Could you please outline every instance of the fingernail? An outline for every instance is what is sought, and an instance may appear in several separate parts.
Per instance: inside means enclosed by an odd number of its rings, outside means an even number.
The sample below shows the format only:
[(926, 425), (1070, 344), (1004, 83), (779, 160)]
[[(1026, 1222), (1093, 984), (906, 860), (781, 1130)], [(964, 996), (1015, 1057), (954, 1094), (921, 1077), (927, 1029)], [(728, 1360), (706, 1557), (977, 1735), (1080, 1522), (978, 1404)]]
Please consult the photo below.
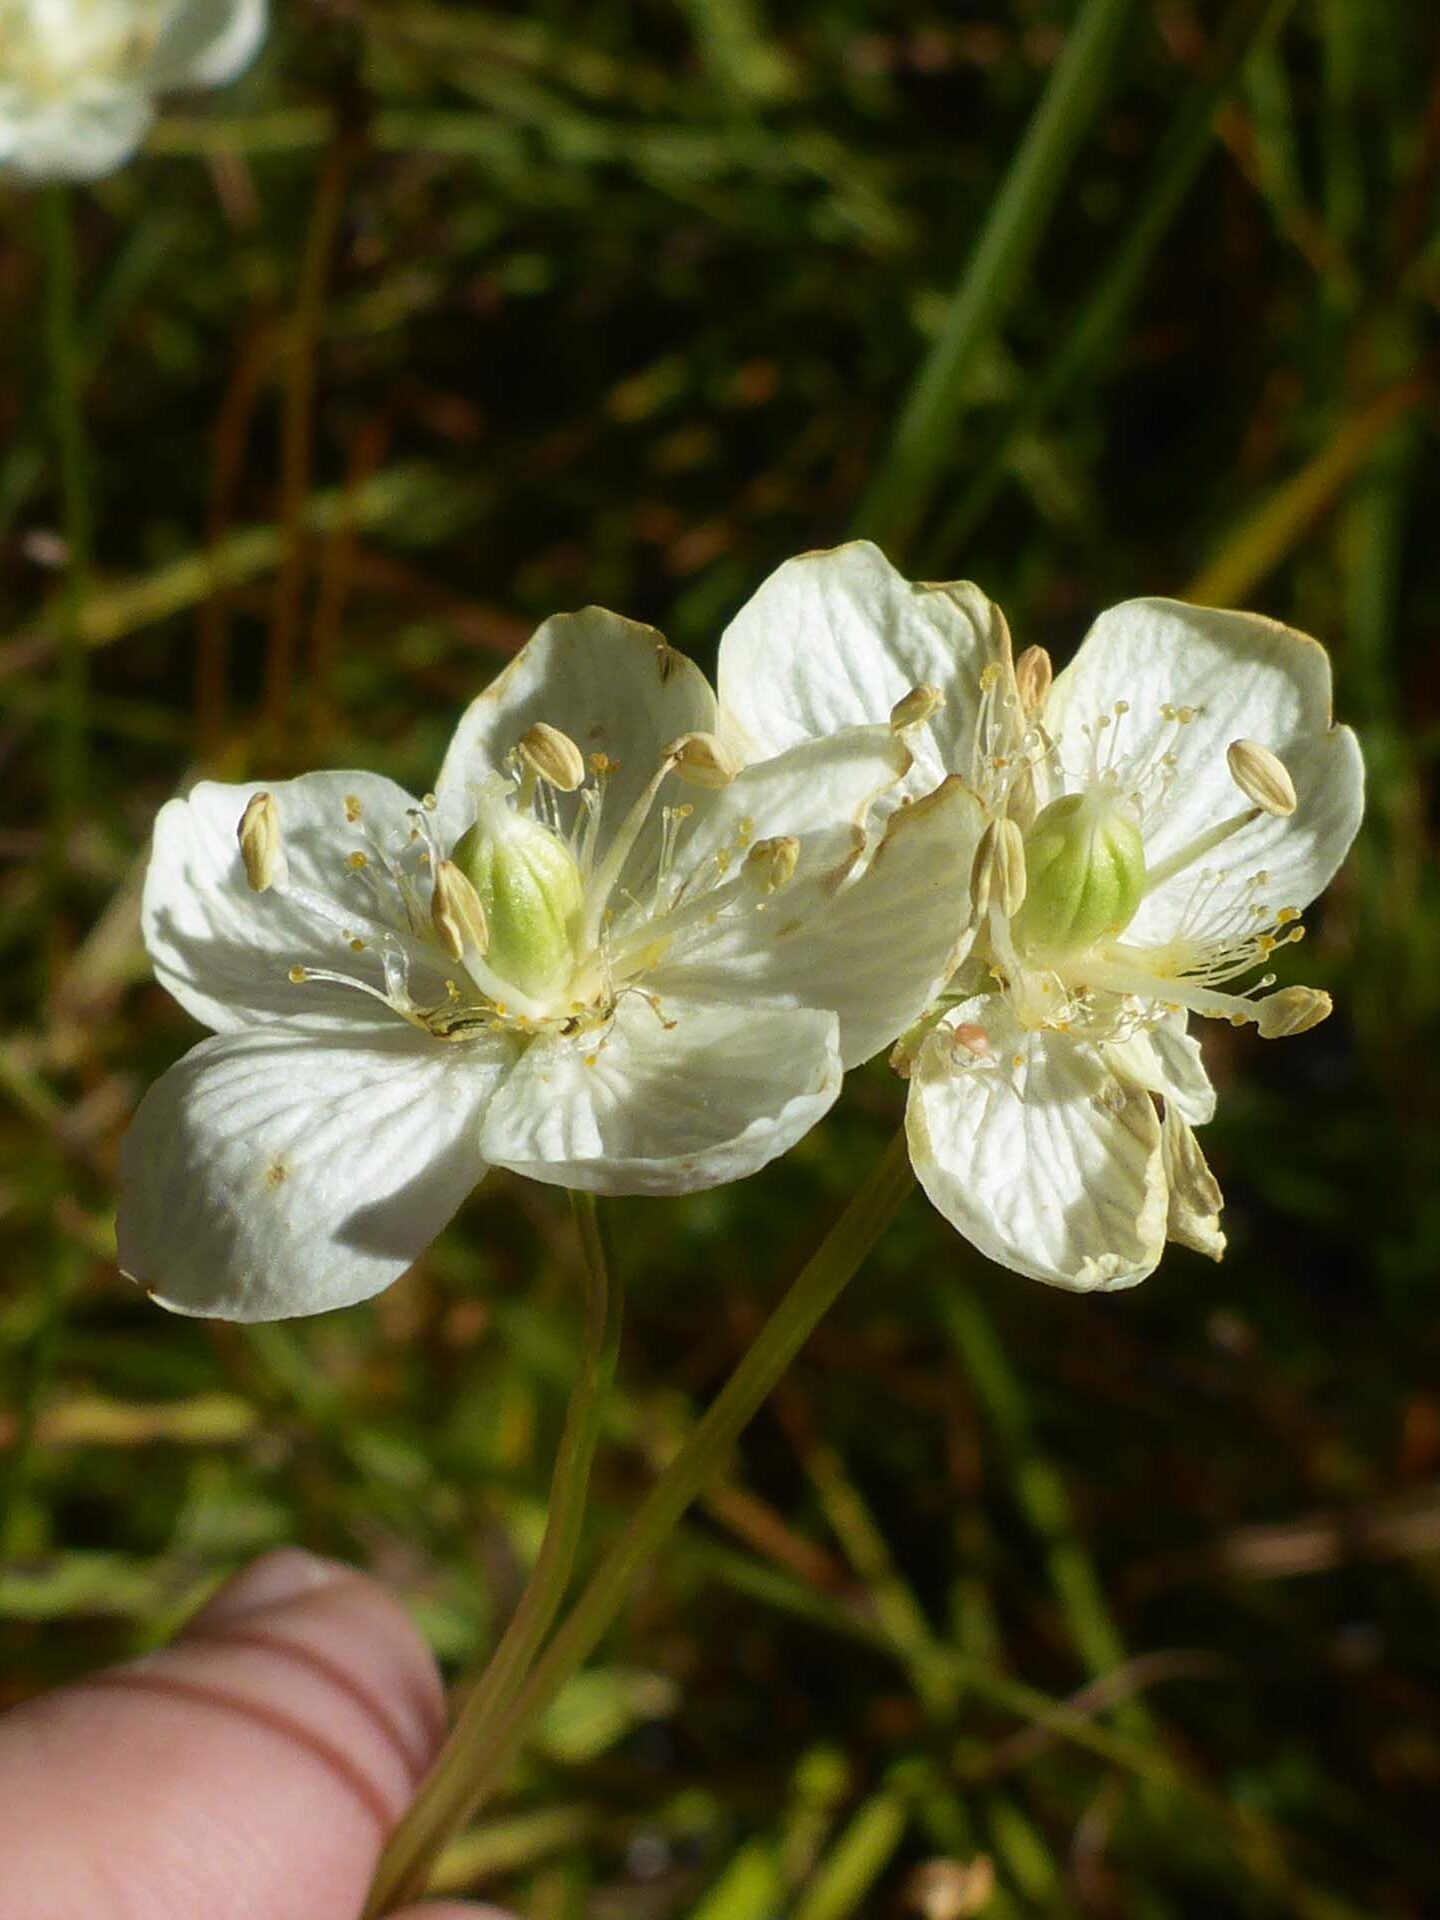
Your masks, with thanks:
[(263, 1610), (279, 1607), (352, 1574), (352, 1569), (337, 1561), (326, 1559), (299, 1548), (284, 1547), (268, 1552), (221, 1586), (188, 1624), (210, 1626)]

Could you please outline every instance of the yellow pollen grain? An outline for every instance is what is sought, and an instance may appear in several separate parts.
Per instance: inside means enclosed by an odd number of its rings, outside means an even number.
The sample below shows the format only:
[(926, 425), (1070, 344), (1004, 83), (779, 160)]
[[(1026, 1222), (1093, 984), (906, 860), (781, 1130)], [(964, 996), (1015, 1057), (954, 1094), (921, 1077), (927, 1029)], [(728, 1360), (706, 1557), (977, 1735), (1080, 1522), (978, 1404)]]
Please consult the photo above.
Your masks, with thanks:
[(284, 1184), (288, 1176), (288, 1169), (282, 1161), (277, 1160), (271, 1162), (266, 1170), (265, 1177), (266, 1184), (272, 1188), (276, 1188)]
[(289, 968), (288, 977), (293, 984), (303, 984), (308, 978), (308, 973), (306, 968), (298, 964)]
[(368, 857), (363, 851), (356, 849), (347, 858), (347, 864), (353, 870), (357, 871), (362, 870), (368, 866)]
[(988, 692), (993, 690), (1001, 677), (1001, 670), (999, 664), (992, 661), (984, 667), (979, 677), (979, 681), (982, 691)]
[(431, 791), (422, 796), (421, 804), (427, 811), (432, 812), (436, 811), (438, 807), (438, 797)]
[(1024, 1055), (1017, 1053), (1012, 1056), (1012, 1066), (1018, 1070), (1024, 1066)]
[(583, 1064), (588, 1068), (593, 1068), (598, 1062), (598, 1053), (591, 1053), (583, 1056)]
[(366, 942), (361, 938), (357, 936), (350, 939), (349, 944), (351, 950), (358, 953), (366, 950)]
[(1238, 1014), (1233, 1014), (1229, 1016), (1229, 1023), (1236, 1028), (1241, 1028), (1247, 1024), (1247, 1020), (1245, 1016)]
[(1274, 916), (1277, 924), (1287, 925), (1299, 919), (1300, 915), (1300, 910), (1292, 906), (1287, 906), (1279, 909)]
[(362, 817), (362, 807), (360, 799), (352, 794), (347, 794), (344, 798), (344, 808), (346, 821), (351, 824), (359, 822)]
[(721, 874), (726, 873), (730, 865), (732, 856), (729, 848), (722, 846), (716, 850), (714, 857), (716, 865)]

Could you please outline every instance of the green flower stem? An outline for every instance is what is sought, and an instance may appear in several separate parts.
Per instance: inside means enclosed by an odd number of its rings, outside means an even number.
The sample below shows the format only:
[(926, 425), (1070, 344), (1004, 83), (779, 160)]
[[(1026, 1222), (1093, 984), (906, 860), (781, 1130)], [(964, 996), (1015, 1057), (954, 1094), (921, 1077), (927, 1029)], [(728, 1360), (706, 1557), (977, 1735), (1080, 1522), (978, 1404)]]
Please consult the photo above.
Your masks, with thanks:
[(90, 564), (90, 516), (87, 465), (81, 401), (81, 346), (78, 321), (77, 270), (71, 204), (67, 189), (55, 184), (42, 193), (40, 213), (46, 273), (45, 331), (48, 353), (53, 429), (58, 460), (66, 557), (59, 638), (59, 670), (56, 688), (50, 852), (51, 889), (57, 892), (66, 865), (68, 842), (83, 808), (87, 717), (87, 668), (81, 618)]
[(469, 1718), (455, 1729), (382, 1857), (363, 1920), (374, 1920), (396, 1903), (423, 1893), (428, 1870), (444, 1840), (470, 1818), (505, 1775), (539, 1715), (592, 1652), (619, 1613), (641, 1571), (693, 1501), (722, 1466), (734, 1442), (772, 1390), (805, 1341), (880, 1238), (914, 1185), (903, 1131), (896, 1136), (813, 1257), (803, 1269), (730, 1378), (604, 1558), (578, 1602), (498, 1721), (477, 1729)]
[(903, 543), (924, 513), (935, 481), (952, 456), (955, 432), (976, 362), (1023, 282), (1076, 153), (1097, 112), (1126, 37), (1135, 0), (1084, 0), (1046, 89), (968, 259), (940, 331), (911, 389), (887, 452), (859, 512), (857, 530), (885, 544)]
[(504, 1635), (464, 1702), (445, 1747), (423, 1790), (395, 1831), (379, 1863), (362, 1920), (387, 1912), (407, 1895), (421, 1890), (443, 1846), (465, 1819), (464, 1776), (451, 1757), (486, 1752), (494, 1737), (498, 1719), (511, 1704), (545, 1637), (569, 1587), (582, 1534), (590, 1474), (616, 1365), (623, 1313), (623, 1292), (611, 1275), (594, 1195), (574, 1192), (571, 1197), (585, 1267), (586, 1313), (583, 1351), (556, 1458), (544, 1537), (531, 1575)]

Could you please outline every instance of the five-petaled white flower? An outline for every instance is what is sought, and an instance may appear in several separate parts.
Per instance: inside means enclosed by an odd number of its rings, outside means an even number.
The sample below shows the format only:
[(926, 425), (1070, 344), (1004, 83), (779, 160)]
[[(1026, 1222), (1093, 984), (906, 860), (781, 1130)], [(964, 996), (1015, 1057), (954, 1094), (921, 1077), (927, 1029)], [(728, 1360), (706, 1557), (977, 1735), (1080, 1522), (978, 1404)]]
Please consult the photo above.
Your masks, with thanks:
[(1100, 615), (1070, 666), (1052, 681), (1048, 656), (1032, 647), (1014, 661), (1003, 616), (973, 585), (911, 586), (870, 545), (859, 543), (782, 565), (726, 631), (719, 663), (722, 736), (747, 753), (775, 753), (882, 715), (904, 698), (916, 795), (957, 776), (983, 802), (987, 821), (967, 887), (948, 902), (968, 948), (945, 992), (895, 1053), (908, 1078), (907, 1129), (915, 1172), (936, 1207), (986, 1255), (1034, 1278), (1082, 1290), (1131, 1285), (1155, 1269), (1168, 1237), (1219, 1258), (1221, 1195), (1191, 1130), (1212, 1116), (1215, 1098), (1186, 1019), (1190, 1013), (1255, 1024), (1266, 1038), (1304, 1031), (1331, 1010), (1324, 993), (1248, 977), (1301, 934), (1300, 913), (1336, 873), (1361, 820), (1364, 769), (1354, 734), (1332, 723), (1329, 662), (1319, 643), (1265, 618), (1158, 599), (1134, 600)]
[(254, 56), (265, 30), (267, 0), (0, 0), (0, 164), (34, 180), (94, 179), (120, 166), (137, 148), (152, 122), (156, 96), (173, 90), (221, 85), (235, 78)]
[(956, 942), (948, 906), (964, 886), (982, 821), (975, 797), (957, 787), (868, 823), (911, 767), (906, 738), (889, 723), (839, 731), (746, 767), (717, 740), (715, 695), (701, 673), (652, 631), (595, 609), (550, 620), (462, 718), (433, 793), (419, 802), (374, 774), (316, 773), (266, 787), (202, 784), (161, 810), (142, 904), (145, 936), (160, 982), (214, 1032), (151, 1088), (125, 1141), (118, 1234), (122, 1267), (172, 1309), (238, 1319), (280, 1318), (369, 1297), (412, 1263), (491, 1165), (598, 1193), (679, 1193), (739, 1178), (786, 1150), (831, 1106), (845, 1067), (888, 1045), (919, 1016), (950, 974)]

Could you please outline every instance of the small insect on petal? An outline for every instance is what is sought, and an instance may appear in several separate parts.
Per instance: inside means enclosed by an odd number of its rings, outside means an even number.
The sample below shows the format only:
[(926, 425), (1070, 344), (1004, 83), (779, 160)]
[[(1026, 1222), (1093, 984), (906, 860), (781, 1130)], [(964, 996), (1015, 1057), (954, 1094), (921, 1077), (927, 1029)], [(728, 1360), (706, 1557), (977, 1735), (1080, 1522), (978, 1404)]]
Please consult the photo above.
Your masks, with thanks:
[(672, 764), (675, 772), (686, 782), (703, 788), (718, 789), (730, 785), (742, 770), (742, 761), (711, 732), (695, 732), (680, 736), (665, 748), (664, 755)]
[(431, 921), (443, 947), (453, 959), (462, 960), (467, 952), (475, 952), (483, 956), (489, 948), (489, 927), (482, 900), (473, 884), (454, 862), (446, 860), (436, 866), (431, 903)]
[(573, 792), (582, 785), (586, 777), (585, 760), (578, 745), (561, 730), (543, 721), (534, 723), (518, 743), (517, 750), (524, 764), (551, 786), (562, 792)]
[(1256, 1022), (1261, 1037), (1268, 1039), (1288, 1037), (1305, 1032), (1327, 1019), (1333, 1010), (1333, 1003), (1329, 994), (1321, 990), (1295, 985), (1270, 994), (1258, 1003)]
[(891, 709), (889, 723), (891, 731), (897, 733), (924, 724), (945, 705), (945, 696), (940, 689), (929, 683), (920, 683), (903, 696)]
[(1244, 795), (1265, 812), (1275, 817), (1285, 817), (1294, 813), (1297, 805), (1296, 789), (1286, 767), (1272, 751), (1253, 741), (1238, 738), (1227, 748), (1227, 763), (1233, 780)]
[(1048, 695), (1053, 678), (1053, 665), (1048, 651), (1036, 644), (1025, 648), (1015, 663), (1016, 685), (1023, 711), (1028, 717), (1038, 711)]
[(246, 805), (237, 828), (237, 836), (248, 883), (253, 892), (262, 893), (272, 889), (283, 893), (288, 877), (288, 868), (276, 805), (270, 793), (262, 791), (253, 795)]

